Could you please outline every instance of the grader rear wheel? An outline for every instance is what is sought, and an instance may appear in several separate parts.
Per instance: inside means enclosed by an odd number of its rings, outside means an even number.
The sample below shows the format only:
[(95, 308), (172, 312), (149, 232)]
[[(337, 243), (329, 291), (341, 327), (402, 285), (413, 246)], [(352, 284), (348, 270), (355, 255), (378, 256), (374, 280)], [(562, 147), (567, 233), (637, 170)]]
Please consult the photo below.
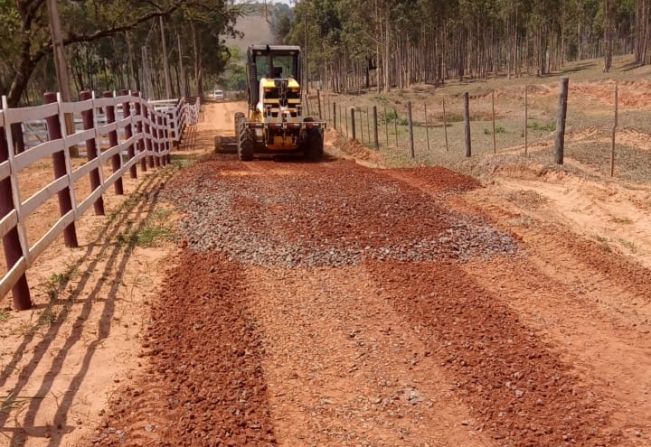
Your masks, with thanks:
[[(302, 145), (304, 157), (307, 161), (313, 162), (317, 162), (322, 160), (324, 153), (324, 147), (323, 134), (321, 130), (317, 128), (308, 129)], [(313, 118), (308, 117), (303, 121), (308, 122), (314, 122)]]

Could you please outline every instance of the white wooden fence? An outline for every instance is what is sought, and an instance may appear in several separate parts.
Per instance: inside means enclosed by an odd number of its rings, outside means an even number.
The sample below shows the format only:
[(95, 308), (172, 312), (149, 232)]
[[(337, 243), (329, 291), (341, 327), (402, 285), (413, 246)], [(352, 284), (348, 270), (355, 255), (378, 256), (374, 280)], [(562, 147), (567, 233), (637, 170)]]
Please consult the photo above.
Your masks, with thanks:
[[(9, 108), (3, 96), (0, 114), (0, 229), (8, 271), (0, 278), (0, 300), (12, 289), (15, 309), (25, 309), (32, 306), (25, 273), (43, 251), (63, 232), (67, 246), (77, 247), (75, 222), (93, 205), (96, 214), (104, 214), (102, 194), (113, 185), (117, 194), (123, 194), (122, 178), (129, 170), (131, 177), (137, 177), (138, 162), (143, 170), (165, 165), (170, 162), (170, 154), (173, 144), (180, 141), (187, 126), (197, 123), (200, 107), (199, 100), (191, 104), (184, 100), (146, 101), (137, 94), (126, 93), (116, 97), (113, 92), (97, 98), (89, 92), (84, 92), (89, 99), (77, 102), (62, 102), (59, 96), (50, 94), (48, 104), (33, 107)], [(19, 187), (19, 174), (36, 162), (47, 157), (52, 157), (54, 169), (53, 180), (28, 198), (22, 198)], [(26, 230), (26, 219), (56, 194), (59, 200), (60, 218), (37, 241), (29, 241)], [(71, 148), (85, 144), (86, 163), (74, 169), (71, 162)], [(84, 198), (76, 198), (74, 185), (78, 180), (90, 177), (92, 191)], [(33, 130), (40, 127), (42, 133), (34, 139)], [(111, 172), (104, 173), (108, 161), (112, 163)], [(65, 131), (72, 127), (70, 135)]]

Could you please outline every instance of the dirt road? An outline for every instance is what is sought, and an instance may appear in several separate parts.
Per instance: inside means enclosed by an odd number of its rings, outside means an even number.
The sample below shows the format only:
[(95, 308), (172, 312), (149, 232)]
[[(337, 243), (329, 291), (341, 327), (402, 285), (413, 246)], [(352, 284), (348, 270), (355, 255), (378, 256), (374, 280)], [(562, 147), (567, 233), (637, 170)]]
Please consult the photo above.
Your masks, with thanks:
[[(93, 445), (166, 446), (276, 445), (291, 446), (651, 446), (651, 317), (651, 273), (642, 266), (559, 227), (538, 225), (509, 203), (490, 196), (476, 181), (443, 169), (374, 170), (334, 158), (318, 164), (265, 161), (242, 163), (227, 155), (208, 155), (174, 179), (165, 193), (185, 215), (178, 229), (183, 239), (176, 265), (169, 270), (143, 346), (148, 371), (116, 398), (110, 413), (90, 441)], [(234, 105), (209, 105), (196, 138), (209, 150), (212, 135), (229, 130)]]

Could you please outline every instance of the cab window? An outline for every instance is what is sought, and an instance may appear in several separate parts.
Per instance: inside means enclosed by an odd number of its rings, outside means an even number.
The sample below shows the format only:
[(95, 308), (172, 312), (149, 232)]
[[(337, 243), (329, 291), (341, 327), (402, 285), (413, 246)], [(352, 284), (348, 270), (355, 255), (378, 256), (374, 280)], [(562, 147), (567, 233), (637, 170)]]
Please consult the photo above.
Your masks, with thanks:
[(267, 56), (263, 54), (258, 54), (256, 57), (256, 65), (257, 79), (258, 81), (263, 77), (267, 76), (270, 71), (274, 78), (279, 78), (296, 77), (296, 71), (295, 56), (289, 55), (276, 55), (272, 57), (273, 70), (269, 70), (268, 60), (269, 61)]

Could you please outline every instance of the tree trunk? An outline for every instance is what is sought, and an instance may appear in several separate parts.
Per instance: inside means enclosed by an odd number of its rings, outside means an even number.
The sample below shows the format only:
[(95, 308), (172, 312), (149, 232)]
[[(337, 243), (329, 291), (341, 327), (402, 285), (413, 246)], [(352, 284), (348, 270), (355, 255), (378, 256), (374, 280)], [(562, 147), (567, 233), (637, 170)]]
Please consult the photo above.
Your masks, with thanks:
[(603, 0), (603, 13), (604, 43), (604, 66), (603, 71), (606, 73), (610, 71), (612, 65), (613, 47), (613, 0)]

